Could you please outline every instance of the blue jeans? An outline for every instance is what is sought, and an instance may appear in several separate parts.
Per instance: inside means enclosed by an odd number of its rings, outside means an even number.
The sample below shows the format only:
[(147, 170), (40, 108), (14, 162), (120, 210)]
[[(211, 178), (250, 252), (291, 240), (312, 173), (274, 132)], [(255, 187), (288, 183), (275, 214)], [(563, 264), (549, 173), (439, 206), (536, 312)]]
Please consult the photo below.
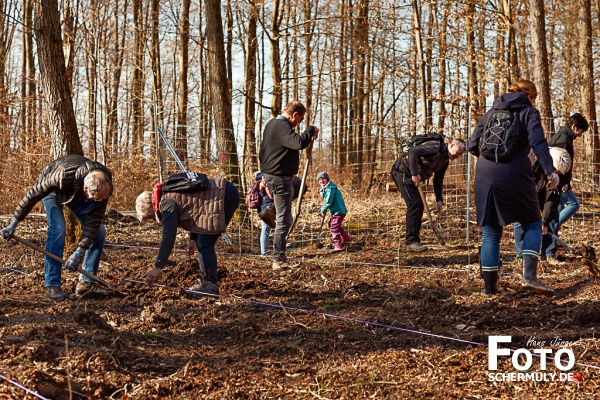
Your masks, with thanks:
[[(549, 235), (542, 236), (541, 252), (539, 253), (543, 256), (555, 256), (557, 247), (556, 241)], [(558, 235), (559, 226), (558, 221), (558, 210), (555, 216), (549, 223), (547, 232), (550, 234)]]
[(559, 216), (558, 219), (558, 225), (560, 226), (575, 214), (580, 208), (580, 204), (577, 199), (574, 193), (570, 188), (565, 192), (561, 193), (559, 206), (558, 207)]
[[(539, 254), (542, 238), (541, 232), (542, 228), (542, 220), (536, 222), (527, 224), (522, 224), (518, 222), (515, 222), (514, 227), (514, 236), (516, 255), (518, 257), (522, 257), (523, 253), (530, 255), (534, 255), (537, 258)], [(488, 227), (491, 229), (499, 229), (499, 233), (498, 237), (494, 236), (489, 239), (494, 242), (496, 247), (492, 247), (490, 251), (496, 252), (497, 256), (494, 262), (498, 262), (499, 258), (499, 245), (502, 234), (501, 227)], [(484, 250), (482, 241), (482, 266)], [(486, 226), (484, 229), (484, 236), (483, 240), (485, 240)]]
[[(197, 243), (200, 268), (206, 273), (206, 280), (211, 282), (217, 285), (217, 257), (215, 249), (215, 245), (217, 240), (222, 234), (198, 234), (196, 241)], [(240, 201), (239, 191), (234, 184), (228, 181), (226, 184), (224, 201), (225, 213), (225, 220), (226, 226), (229, 224), (233, 216), (239, 205)]]
[[(45, 249), (49, 252), (57, 256), (62, 258), (65, 246), (66, 226), (62, 205), (58, 203), (55, 193), (51, 193), (42, 200), (46, 213), (48, 224), (48, 229)], [(101, 225), (92, 244), (86, 252), (84, 260), (82, 265), (82, 269), (94, 275), (97, 275), (100, 260), (105, 241), (106, 231), (103, 225)], [(61, 277), (62, 265), (46, 256), (44, 259), (45, 281), (45, 287), (61, 286)], [(80, 213), (68, 205), (66, 205), (84, 227), (87, 219), (87, 214)], [(80, 275), (80, 279), (92, 281), (83, 275)]]
[(261, 254), (264, 255), (268, 252), (268, 244), (269, 236), (271, 229), (269, 225), (264, 222), (262, 222), (262, 224), (260, 238)]
[(276, 227), (274, 233), (274, 251), (273, 258), (276, 260), (285, 260), (286, 242), (286, 236), (293, 222), (292, 211), (292, 203), (294, 192), (292, 181), (292, 176), (279, 176), (264, 174), (265, 181), (269, 190), (273, 196), (274, 200), (274, 204), (276, 211)]

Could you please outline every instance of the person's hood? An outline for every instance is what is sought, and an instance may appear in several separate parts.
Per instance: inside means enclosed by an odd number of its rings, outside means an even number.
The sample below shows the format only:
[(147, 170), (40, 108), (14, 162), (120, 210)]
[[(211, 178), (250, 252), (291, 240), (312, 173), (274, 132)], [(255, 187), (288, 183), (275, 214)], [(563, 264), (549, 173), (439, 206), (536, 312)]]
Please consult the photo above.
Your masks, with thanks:
[(499, 96), (494, 102), (493, 107), (494, 109), (503, 110), (511, 110), (529, 107), (533, 106), (526, 93), (522, 92), (510, 92)]

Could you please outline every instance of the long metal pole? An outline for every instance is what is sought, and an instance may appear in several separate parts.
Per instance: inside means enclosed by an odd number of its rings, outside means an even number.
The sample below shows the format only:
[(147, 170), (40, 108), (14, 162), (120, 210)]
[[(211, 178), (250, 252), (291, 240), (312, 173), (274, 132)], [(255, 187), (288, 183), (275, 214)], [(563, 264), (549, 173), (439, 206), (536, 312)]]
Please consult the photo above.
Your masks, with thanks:
[(179, 158), (174, 149), (170, 143), (165, 136), (161, 128), (157, 126), (157, 129), (161, 137), (167, 148), (171, 153), (176, 162), (182, 171), (183, 172), (187, 172), (186, 168), (185, 167)]
[[(472, 155), (469, 153), (467, 153), (467, 166), (466, 189), (466, 238), (465, 240), (467, 244), (470, 242), (470, 210), (471, 204), (470, 200), (471, 186), (471, 167)], [(470, 137), (471, 133), (472, 106), (469, 106), (469, 109), (467, 125), (467, 137)]]

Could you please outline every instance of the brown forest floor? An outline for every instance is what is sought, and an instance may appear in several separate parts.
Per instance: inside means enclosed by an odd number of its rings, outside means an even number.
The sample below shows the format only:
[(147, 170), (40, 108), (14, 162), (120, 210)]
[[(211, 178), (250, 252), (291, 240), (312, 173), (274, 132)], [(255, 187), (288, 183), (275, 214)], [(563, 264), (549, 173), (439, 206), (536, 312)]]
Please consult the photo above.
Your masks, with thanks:
[[(108, 242), (132, 247), (107, 247), (99, 276), (113, 281), (119, 292), (104, 298), (96, 295), (54, 303), (43, 296), (43, 256), (18, 243), (0, 244), (2, 259), (0, 266), (0, 373), (50, 399), (188, 399), (211, 398), (243, 399), (458, 398), (480, 399), (485, 398), (599, 398), (600, 370), (577, 365), (572, 371), (584, 377), (580, 382), (488, 382), (487, 335), (512, 335), (511, 349), (522, 348), (531, 336), (548, 341), (555, 337), (576, 342), (572, 347), (578, 363), (600, 365), (600, 342), (596, 336), (600, 328), (599, 287), (580, 257), (566, 255), (567, 265), (546, 270), (541, 279), (556, 289), (556, 296), (547, 299), (519, 289), (519, 267), (511, 261), (509, 244), (504, 244), (505, 264), (499, 296), (483, 296), (474, 247), (450, 245), (443, 249), (427, 242), (433, 249), (421, 254), (404, 253), (403, 248), (385, 251), (385, 239), (355, 237), (346, 252), (333, 254), (327, 249), (310, 246), (289, 253), (302, 267), (291, 272), (271, 270), (269, 260), (249, 254), (229, 253), (223, 241), (219, 241), (220, 298), (189, 299), (173, 288), (186, 288), (198, 277), (196, 257), (191, 260), (178, 251), (171, 258), (177, 264), (166, 269), (159, 282), (169, 287), (160, 288), (116, 278), (142, 280), (157, 252), (137, 246), (156, 247), (161, 231), (144, 224), (108, 221)], [(29, 218), (16, 233), (41, 245), (45, 237), (45, 221)], [(32, 395), (0, 378), (0, 398), (33, 399)], [(72, 293), (78, 277), (65, 271), (63, 288)], [(499, 365), (499, 372), (516, 372), (506, 357)], [(558, 372), (552, 364), (546, 372)], [(539, 369), (535, 358), (532, 373)], [(177, 242), (182, 249), (183, 235)], [(453, 339), (485, 344), (470, 344)]]

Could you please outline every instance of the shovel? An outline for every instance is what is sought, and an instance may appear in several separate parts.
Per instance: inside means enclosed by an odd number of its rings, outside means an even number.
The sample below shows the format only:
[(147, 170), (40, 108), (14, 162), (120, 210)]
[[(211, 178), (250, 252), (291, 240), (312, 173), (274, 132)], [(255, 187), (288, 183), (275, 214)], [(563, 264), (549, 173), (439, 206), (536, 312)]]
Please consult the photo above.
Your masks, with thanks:
[(564, 241), (554, 234), (550, 233), (547, 234), (554, 239), (557, 242), (563, 246), (566, 250), (571, 251), (573, 250), (564, 242)]
[[(29, 247), (42, 253), (57, 262), (64, 264), (65, 262), (63, 259), (47, 251), (43, 247), (38, 246), (31, 242), (17, 236), (13, 234), (12, 238), (18, 242), (23, 244)], [(78, 266), (76, 271), (82, 274), (96, 282), (104, 286), (111, 291), (115, 289), (112, 285), (100, 278), (84, 270)]]
[(442, 246), (446, 245), (445, 244), (445, 241), (434, 225), (434, 223), (424, 194), (420, 185), (417, 185), (417, 187), (426, 211), (430, 225), (437, 239)]
[(317, 248), (320, 248), (321, 243), (320, 242), (325, 219), (325, 214), (322, 215), (322, 220), (320, 226), (316, 240), (316, 244)]

